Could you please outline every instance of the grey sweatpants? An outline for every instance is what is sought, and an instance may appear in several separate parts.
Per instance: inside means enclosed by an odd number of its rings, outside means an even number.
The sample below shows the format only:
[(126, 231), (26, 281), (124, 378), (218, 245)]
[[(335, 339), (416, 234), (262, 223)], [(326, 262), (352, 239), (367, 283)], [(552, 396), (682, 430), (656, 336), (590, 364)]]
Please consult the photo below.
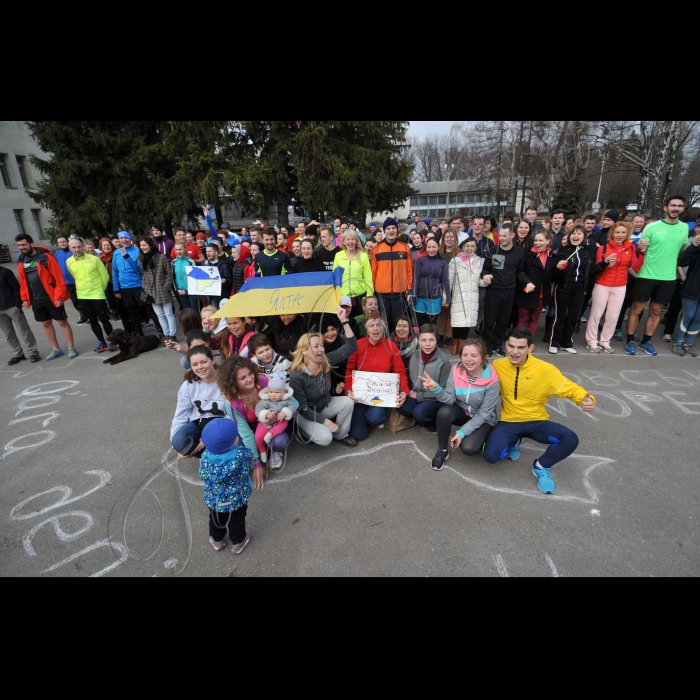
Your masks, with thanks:
[(13, 306), (9, 308), (0, 310), (0, 328), (4, 333), (7, 340), (13, 351), (13, 356), (18, 357), (23, 356), (24, 352), (17, 336), (18, 331), (28, 348), (29, 355), (38, 354), (37, 342), (35, 337), (27, 322), (23, 309), (19, 309)]

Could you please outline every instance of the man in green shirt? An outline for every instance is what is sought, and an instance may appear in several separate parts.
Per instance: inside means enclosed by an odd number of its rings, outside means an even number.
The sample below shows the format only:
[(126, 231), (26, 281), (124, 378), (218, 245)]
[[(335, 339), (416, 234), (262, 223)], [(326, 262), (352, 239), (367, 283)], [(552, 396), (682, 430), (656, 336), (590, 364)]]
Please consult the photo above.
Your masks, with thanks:
[(689, 227), (679, 219), (686, 207), (686, 199), (679, 195), (674, 195), (667, 200), (664, 210), (666, 215), (664, 219), (648, 226), (644, 231), (638, 243), (638, 250), (645, 258), (645, 263), (637, 275), (633, 296), (634, 301), (629, 316), (625, 352), (630, 355), (637, 355), (634, 338), (640, 317), (646, 306), (647, 302), (651, 301), (649, 317), (646, 326), (644, 336), (638, 347), (648, 355), (654, 356), (658, 354), (651, 341), (659, 323), (664, 305), (670, 302), (673, 296), (677, 282), (677, 261), (681, 250), (688, 241)]

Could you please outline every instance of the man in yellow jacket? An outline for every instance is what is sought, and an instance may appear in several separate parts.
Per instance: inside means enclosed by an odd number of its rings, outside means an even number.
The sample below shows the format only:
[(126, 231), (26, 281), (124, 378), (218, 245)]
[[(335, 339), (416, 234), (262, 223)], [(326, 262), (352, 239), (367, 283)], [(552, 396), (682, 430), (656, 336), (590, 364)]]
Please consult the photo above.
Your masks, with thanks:
[(574, 453), (579, 443), (578, 437), (571, 429), (551, 421), (545, 407), (551, 396), (569, 399), (582, 408), (583, 412), (592, 412), (597, 404), (595, 398), (583, 388), (567, 379), (554, 365), (535, 358), (532, 354), (535, 348), (530, 330), (525, 328), (516, 328), (510, 333), (506, 346), (507, 357), (492, 362), (500, 380), (500, 390), (503, 407), (501, 419), (488, 436), (484, 452), (484, 459), (492, 465), (506, 458), (516, 460), (520, 455), (520, 444), (526, 436), (539, 443), (550, 445), (544, 455), (534, 462), (532, 471), (537, 479), (539, 489), (546, 494), (555, 494), (555, 484), (550, 474), (550, 469)]
[[(93, 350), (98, 353), (117, 350), (115, 345), (105, 343), (105, 334), (108, 336), (114, 331), (109, 319), (109, 312), (106, 300), (105, 291), (109, 283), (109, 275), (102, 261), (96, 256), (86, 254), (82, 240), (78, 238), (71, 238), (69, 246), (73, 256), (67, 260), (68, 269), (75, 280), (77, 297), (83, 310), (98, 341), (98, 346)], [(104, 335), (100, 324), (104, 329)]]

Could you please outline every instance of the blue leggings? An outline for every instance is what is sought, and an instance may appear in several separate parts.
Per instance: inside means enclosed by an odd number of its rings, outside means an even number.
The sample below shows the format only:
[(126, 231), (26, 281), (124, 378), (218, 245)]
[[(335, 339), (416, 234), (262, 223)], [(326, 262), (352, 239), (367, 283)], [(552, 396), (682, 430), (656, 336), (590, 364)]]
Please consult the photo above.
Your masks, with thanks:
[(548, 469), (564, 460), (576, 451), (579, 444), (579, 438), (573, 431), (562, 425), (549, 421), (536, 421), (534, 422), (512, 423), (499, 422), (488, 436), (484, 453), (484, 458), (487, 463), (494, 464), (506, 458), (510, 451), (524, 438), (530, 438), (538, 443), (551, 445), (539, 460), (541, 466)]

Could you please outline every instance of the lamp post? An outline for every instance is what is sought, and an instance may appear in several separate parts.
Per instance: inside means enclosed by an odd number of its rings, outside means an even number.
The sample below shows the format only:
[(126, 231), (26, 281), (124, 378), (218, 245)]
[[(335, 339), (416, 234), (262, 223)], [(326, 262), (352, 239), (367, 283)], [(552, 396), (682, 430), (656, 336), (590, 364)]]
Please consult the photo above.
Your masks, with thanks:
[(448, 176), (447, 181), (447, 188), (446, 211), (446, 218), (449, 218), (450, 214), (450, 208), (449, 210), (450, 200), (450, 181), (452, 173), (454, 172), (455, 166), (454, 164), (450, 165), (446, 164), (445, 167), (447, 171)]
[(593, 210), (596, 214), (601, 208), (600, 198), (601, 194), (604, 170), (607, 154), (602, 154), (602, 161), (601, 174), (600, 178), (598, 191), (595, 203), (593, 205)]

